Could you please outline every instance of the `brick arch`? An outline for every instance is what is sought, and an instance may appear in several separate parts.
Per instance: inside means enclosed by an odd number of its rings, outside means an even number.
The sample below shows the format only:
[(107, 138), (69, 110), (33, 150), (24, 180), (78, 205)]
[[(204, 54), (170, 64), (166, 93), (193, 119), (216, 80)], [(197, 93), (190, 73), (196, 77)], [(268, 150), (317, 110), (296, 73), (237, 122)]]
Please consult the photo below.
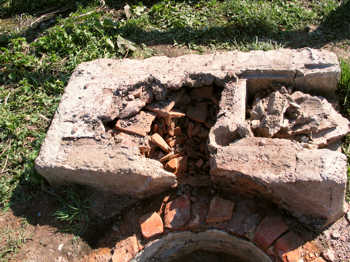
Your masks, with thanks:
[(272, 260), (258, 247), (249, 241), (234, 236), (229, 234), (224, 231), (220, 231), (216, 229), (211, 229), (206, 231), (196, 233), (189, 231), (184, 231), (176, 233), (171, 233), (151, 242), (130, 261), (135, 262), (159, 261), (166, 262), (198, 250), (203, 250), (224, 253), (231, 255), (245, 262), (254, 262), (258, 261), (263, 262), (272, 262)]

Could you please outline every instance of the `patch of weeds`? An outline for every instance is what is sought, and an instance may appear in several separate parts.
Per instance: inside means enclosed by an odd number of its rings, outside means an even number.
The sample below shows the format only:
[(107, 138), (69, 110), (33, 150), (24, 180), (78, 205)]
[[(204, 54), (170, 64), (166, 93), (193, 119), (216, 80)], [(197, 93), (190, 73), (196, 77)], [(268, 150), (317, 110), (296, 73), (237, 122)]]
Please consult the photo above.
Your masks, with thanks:
[(88, 212), (90, 207), (90, 204), (88, 199), (82, 190), (82, 189), (75, 186), (67, 187), (60, 190), (58, 195), (58, 199), (60, 207), (55, 211), (53, 215), (57, 221), (63, 223), (63, 231), (80, 235), (84, 234), (88, 226), (90, 221)]
[(18, 226), (10, 225), (10, 224), (0, 228), (0, 261), (8, 261), (11, 255), (12, 255), (17, 252), (28, 239), (30, 239), (30, 233), (26, 230), (27, 228), (27, 224), (25, 220), (19, 221), (20, 225)]

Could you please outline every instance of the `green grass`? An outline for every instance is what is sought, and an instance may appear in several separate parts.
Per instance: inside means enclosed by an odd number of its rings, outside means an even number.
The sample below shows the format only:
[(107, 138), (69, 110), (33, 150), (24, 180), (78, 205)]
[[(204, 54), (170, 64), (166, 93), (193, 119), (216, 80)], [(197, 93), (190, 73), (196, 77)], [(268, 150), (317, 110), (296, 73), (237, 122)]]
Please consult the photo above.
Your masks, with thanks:
[[(346, 29), (349, 24), (350, 1), (317, 0), (272, 0), (268, 1), (256, 0), (225, 0), (175, 1), (165, 0), (140, 2), (131, 0), (131, 16), (128, 20), (121, 11), (112, 8), (124, 6), (123, 1), (106, 1), (107, 9), (100, 9), (100, 1), (88, 1), (42, 0), (38, 1), (20, 0), (0, 0), (0, 17), (15, 20), (0, 20), (0, 208), (6, 210), (12, 206), (33, 199), (40, 192), (45, 181), (34, 171), (34, 161), (38, 154), (46, 132), (68, 80), (75, 67), (82, 62), (104, 57), (113, 58), (136, 57), (147, 57), (155, 54), (154, 46), (164, 44), (201, 52), (220, 50), (266, 50), (284, 47), (320, 46), (332, 41), (344, 40), (349, 42), (350, 34)], [(57, 220), (68, 223), (68, 230), (81, 235), (89, 220), (87, 212), (88, 204), (83, 198), (68, 190), (65, 197), (60, 194), (57, 198), (60, 208), (53, 214)], [(342, 65), (343, 72), (339, 90), (344, 96), (343, 104), (348, 117), (350, 112), (350, 72), (349, 64), (344, 61)], [(63, 6), (68, 6), (69, 10), (54, 17), (54, 22), (49, 28), (38, 26), (31, 29), (30, 24), (43, 14), (45, 10), (55, 10)], [(307, 32), (312, 25), (321, 26), (323, 31)], [(22, 22), (25, 26), (19, 30), (17, 25)], [(304, 37), (301, 42), (300, 35)]]
[[(350, 63), (344, 60), (341, 60), (341, 70), (342, 68), (341, 78), (339, 83), (338, 90), (340, 97), (341, 103), (343, 107), (344, 112), (348, 117), (349, 119), (350, 113)], [(348, 184), (347, 197), (347, 201), (350, 202), (350, 135), (348, 135), (345, 140), (345, 142), (343, 146), (343, 150), (344, 152), (348, 157), (348, 161), (349, 165), (348, 170)]]

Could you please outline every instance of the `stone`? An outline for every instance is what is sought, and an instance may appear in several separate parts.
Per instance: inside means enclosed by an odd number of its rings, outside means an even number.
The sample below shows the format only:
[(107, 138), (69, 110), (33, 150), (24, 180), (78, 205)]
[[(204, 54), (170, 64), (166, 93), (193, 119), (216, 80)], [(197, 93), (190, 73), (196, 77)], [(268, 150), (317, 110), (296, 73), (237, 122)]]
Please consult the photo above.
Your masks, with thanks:
[(140, 218), (140, 226), (143, 237), (147, 239), (163, 233), (164, 229), (163, 228), (163, 222), (161, 218), (158, 213), (154, 212), (155, 213), (147, 214), (145, 215)]
[(329, 248), (328, 249), (322, 252), (322, 256), (328, 261), (331, 262), (335, 261), (335, 259), (336, 259), (334, 250), (333, 250)]
[(264, 218), (258, 227), (255, 234), (254, 241), (256, 244), (264, 250), (267, 250), (273, 243), (276, 240), (284, 233), (288, 230), (288, 226), (285, 223), (280, 216), (269, 216)]
[[(146, 197), (168, 190), (177, 185), (176, 176), (170, 172), (165, 171), (159, 161), (145, 158), (139, 151), (139, 147), (147, 143), (147, 137), (123, 136), (110, 137), (108, 133), (108, 123), (121, 119), (126, 120), (146, 110), (148, 105), (152, 105), (165, 99), (170, 90), (178, 90), (184, 86), (196, 88), (215, 85), (224, 88), (223, 94), (228, 95), (227, 100), (232, 99), (230, 87), (224, 87), (229, 82), (235, 85), (237, 75), (244, 81), (249, 81), (249, 92), (254, 93), (259, 90), (267, 88), (274, 82), (295, 85), (297, 89), (317, 93), (334, 94), (340, 75), (339, 63), (335, 54), (327, 51), (306, 48), (299, 50), (284, 49), (271, 51), (235, 52), (228, 52), (203, 55), (188, 55), (174, 58), (162, 57), (154, 57), (144, 60), (122, 59), (100, 59), (80, 64), (74, 71), (66, 87), (59, 106), (48, 131), (35, 165), (36, 170), (53, 185), (77, 183), (118, 194), (124, 194), (136, 197)], [(222, 111), (228, 115), (233, 114), (229, 106)], [(231, 120), (219, 120), (229, 124)], [(218, 119), (226, 119), (224, 114)]]
[(274, 91), (276, 92), (271, 93), (268, 97), (263, 99), (259, 99), (255, 105), (254, 103), (251, 113), (251, 120), (259, 121), (260, 125), (255, 129), (257, 133), (261, 136), (266, 137), (272, 137), (278, 133), (282, 128), (287, 128), (285, 122), (284, 116), (289, 104), (287, 99), (285, 95), (280, 93), (279, 91)]
[(229, 200), (223, 199), (217, 196), (215, 196), (211, 201), (209, 211), (206, 219), (207, 223), (217, 223), (226, 221), (231, 219), (234, 206), (233, 202)]
[(112, 261), (113, 262), (128, 262), (137, 254), (140, 249), (139, 243), (137, 237), (134, 235), (123, 240), (118, 242), (114, 248), (113, 252)]
[(191, 120), (202, 123), (206, 123), (205, 122), (207, 118), (208, 110), (208, 104), (206, 103), (200, 103), (193, 105), (189, 106), (188, 110), (187, 111), (187, 115)]
[(154, 113), (144, 112), (145, 111), (140, 111), (137, 115), (131, 118), (127, 119), (121, 119), (117, 121), (116, 125), (116, 129), (125, 132), (142, 136), (146, 136), (151, 130), (151, 126), (153, 121), (156, 117)]
[(170, 152), (171, 150), (170, 146), (167, 143), (158, 133), (156, 133), (151, 136), (151, 142), (158, 146), (159, 147), (164, 151), (166, 152)]
[(164, 214), (164, 223), (165, 227), (174, 230), (178, 230), (184, 228), (185, 226), (189, 221), (191, 217), (191, 203), (188, 197), (186, 196), (181, 196), (167, 203), (165, 207)]
[(211, 129), (209, 135), (209, 150), (215, 152), (216, 149), (222, 146), (226, 146), (233, 142), (242, 136), (239, 133), (240, 126), (234, 123), (244, 123), (246, 115), (246, 106), (247, 80), (241, 79), (237, 81), (233, 81), (225, 83), (225, 87), (221, 95), (221, 99), (219, 103), (219, 111), (216, 123)]
[(245, 194), (262, 196), (273, 201), (290, 212), (304, 222), (315, 228), (321, 228), (335, 221), (344, 214), (344, 209), (347, 175), (347, 161), (345, 156), (339, 152), (326, 149), (306, 149), (299, 143), (285, 139), (276, 139), (256, 137), (247, 137), (227, 146), (218, 148), (210, 160), (212, 181), (227, 191), (240, 192)]

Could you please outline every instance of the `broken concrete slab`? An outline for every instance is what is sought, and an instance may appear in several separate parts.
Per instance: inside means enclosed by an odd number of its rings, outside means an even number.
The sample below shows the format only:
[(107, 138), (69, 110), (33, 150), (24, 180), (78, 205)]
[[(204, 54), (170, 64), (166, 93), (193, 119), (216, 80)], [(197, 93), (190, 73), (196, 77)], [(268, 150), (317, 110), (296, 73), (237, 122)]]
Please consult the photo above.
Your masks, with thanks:
[[(145, 197), (168, 189), (177, 185), (176, 176), (162, 168), (162, 164), (155, 160), (145, 158), (139, 150), (140, 146), (147, 145), (150, 137), (139, 137), (129, 134), (111, 135), (107, 123), (117, 120), (127, 121), (152, 103), (164, 100), (169, 90), (177, 90), (184, 86), (197, 87), (215, 85), (224, 87), (227, 82), (237, 81), (236, 76), (247, 79), (248, 91), (250, 92), (264, 88), (275, 82), (295, 85), (297, 89), (333, 95), (340, 73), (339, 64), (335, 55), (327, 51), (307, 49), (297, 50), (282, 49), (268, 52), (256, 51), (247, 53), (241, 52), (232, 52), (204, 55), (189, 55), (175, 58), (155, 57), (144, 60), (123, 60), (101, 59), (79, 65), (72, 75), (38, 156), (35, 163), (37, 171), (53, 184), (78, 183), (91, 186), (105, 191), (139, 197)], [(242, 133), (250, 132), (245, 128), (241, 128)], [(245, 104), (240, 99), (238, 103)], [(320, 81), (316, 81), (321, 74)]]
[(220, 187), (232, 192), (240, 192), (251, 195), (259, 195), (271, 200), (287, 210), (304, 222), (318, 228), (334, 222), (344, 214), (345, 206), (344, 200), (347, 180), (346, 172), (347, 168), (347, 161), (346, 156), (339, 152), (326, 149), (316, 149), (312, 150), (303, 148), (302, 144), (290, 140), (255, 137), (241, 139), (225, 147), (218, 148), (216, 154), (211, 157), (211, 174), (213, 182)]

